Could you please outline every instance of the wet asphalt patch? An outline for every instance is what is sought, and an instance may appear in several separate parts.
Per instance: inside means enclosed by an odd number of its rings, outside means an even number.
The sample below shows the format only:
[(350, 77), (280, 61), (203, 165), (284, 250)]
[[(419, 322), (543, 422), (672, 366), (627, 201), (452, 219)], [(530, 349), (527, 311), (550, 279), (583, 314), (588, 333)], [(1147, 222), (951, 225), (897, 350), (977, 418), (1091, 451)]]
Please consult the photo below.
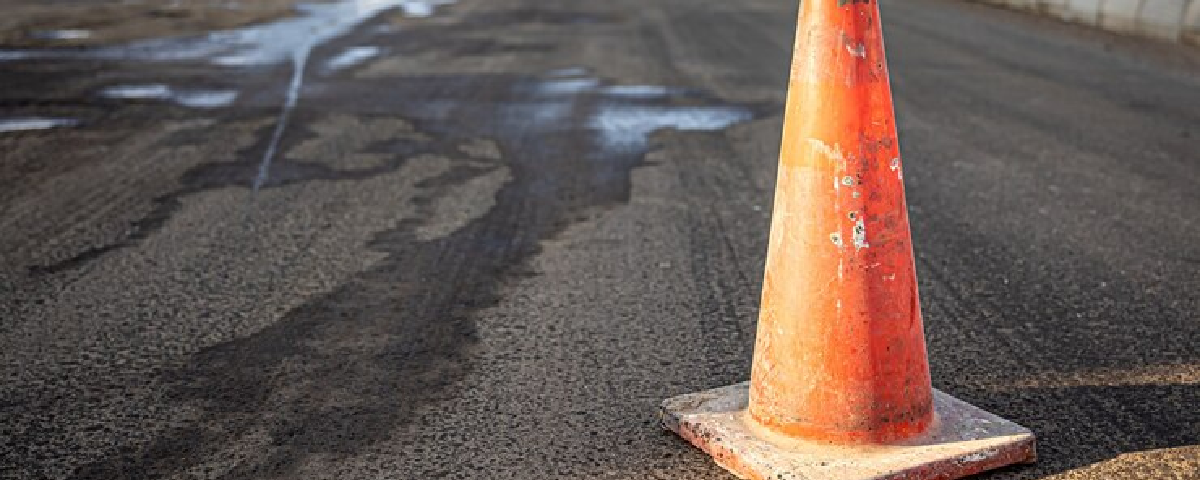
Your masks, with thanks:
[[(424, 405), (455, 394), (456, 385), (472, 368), (471, 350), (477, 341), (473, 312), (498, 304), (498, 288), (507, 280), (532, 274), (524, 264), (541, 250), (540, 244), (589, 214), (630, 200), (630, 174), (654, 146), (653, 133), (664, 129), (714, 133), (764, 114), (771, 107), (730, 104), (701, 91), (657, 85), (624, 85), (590, 75), (585, 67), (536, 74), (406, 75), (356, 79), (352, 69), (318, 75), (298, 63), (306, 82), (297, 87), (291, 123), (281, 130), (274, 124), (259, 128), (258, 143), (229, 158), (195, 165), (178, 178), (178, 187), (154, 199), (154, 207), (114, 243), (92, 247), (53, 264), (29, 267), (34, 275), (56, 275), (80, 268), (116, 251), (137, 246), (166, 226), (190, 195), (221, 189), (277, 189), (316, 181), (353, 182), (386, 175), (426, 158), (451, 159), (452, 168), (420, 184), (440, 195), (499, 168), (509, 169), (512, 177), (495, 193), (495, 204), (480, 217), (442, 237), (424, 238), (417, 233), (431, 219), (405, 221), (396, 229), (379, 232), (368, 246), (384, 258), (331, 292), (312, 298), (263, 330), (200, 351), (184, 368), (164, 374), (167, 402), (200, 414), (197, 420), (163, 431), (152, 443), (121, 445), (102, 460), (81, 468), (73, 478), (156, 477), (182, 473), (221, 454), (231, 441), (251, 435), (273, 439), (266, 453), (231, 464), (224, 478), (257, 478), (289, 475), (312, 454), (348, 454), (365, 450)], [(344, 166), (335, 158), (301, 158), (300, 146), (317, 134), (312, 127), (327, 116), (321, 105), (334, 105), (364, 122), (391, 122), (411, 128), (396, 138), (372, 140), (358, 151), (381, 159), (368, 167)], [(485, 56), (500, 53), (539, 54), (554, 49), (548, 45), (514, 45), (485, 40), (444, 41), (439, 28), (422, 27), (421, 39), (387, 51), (392, 54), (424, 45), (449, 55)], [(612, 20), (604, 17), (532, 9), (465, 21), (460, 29), (474, 21), (579, 25)], [(129, 83), (108, 87), (107, 101), (175, 101), (174, 92), (186, 90), (164, 83)], [(248, 121), (262, 116), (239, 108), (214, 111), (225, 121)], [(494, 144), (493, 153), (481, 154), (471, 147), (482, 140)], [(174, 137), (173, 142), (213, 141), (193, 134)], [(270, 108), (260, 95), (249, 93), (244, 101)], [(354, 395), (351, 401), (323, 401), (328, 395)], [(337, 55), (340, 49), (319, 48), (318, 56)], [(433, 205), (438, 199), (418, 198), (418, 205)]]

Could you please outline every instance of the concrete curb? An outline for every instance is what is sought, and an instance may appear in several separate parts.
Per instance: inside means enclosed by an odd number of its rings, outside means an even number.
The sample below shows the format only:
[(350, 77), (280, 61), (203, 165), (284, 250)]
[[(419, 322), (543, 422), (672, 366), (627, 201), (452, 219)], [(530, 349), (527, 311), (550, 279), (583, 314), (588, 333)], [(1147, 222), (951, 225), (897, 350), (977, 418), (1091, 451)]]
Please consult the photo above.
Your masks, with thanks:
[(1070, 22), (1084, 24), (1120, 33), (1137, 35), (1200, 47), (1200, 0), (976, 0), (986, 3), (1037, 13)]

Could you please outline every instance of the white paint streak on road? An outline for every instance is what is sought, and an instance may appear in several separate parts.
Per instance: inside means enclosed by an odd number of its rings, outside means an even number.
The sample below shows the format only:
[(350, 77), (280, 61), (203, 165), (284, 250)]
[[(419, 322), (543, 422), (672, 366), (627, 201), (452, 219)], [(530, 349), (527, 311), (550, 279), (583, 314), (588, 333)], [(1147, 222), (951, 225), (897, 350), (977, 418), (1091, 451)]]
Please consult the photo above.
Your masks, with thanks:
[(164, 84), (147, 84), (145, 85), (125, 85), (109, 87), (101, 91), (100, 95), (106, 98), (117, 99), (142, 100), (157, 100), (170, 101), (186, 107), (199, 108), (217, 108), (231, 105), (239, 95), (238, 91), (228, 90), (177, 89)]
[(368, 60), (377, 56), (381, 53), (381, 48), (374, 46), (357, 46), (348, 48), (325, 63), (325, 72), (331, 72), (338, 71), (357, 66)]
[(257, 192), (268, 180), (270, 167), (275, 156), (299, 98), (300, 90), (303, 86), (304, 74), (308, 57), (312, 48), (312, 44), (304, 48), (296, 51), (293, 60), (293, 70), (291, 79), (281, 111), (267, 149), (259, 166), (253, 185), (253, 190)]
[(24, 117), (20, 118), (0, 118), (0, 133), (51, 129), (53, 128), (75, 126), (80, 122), (74, 119), (60, 118), (34, 117)]

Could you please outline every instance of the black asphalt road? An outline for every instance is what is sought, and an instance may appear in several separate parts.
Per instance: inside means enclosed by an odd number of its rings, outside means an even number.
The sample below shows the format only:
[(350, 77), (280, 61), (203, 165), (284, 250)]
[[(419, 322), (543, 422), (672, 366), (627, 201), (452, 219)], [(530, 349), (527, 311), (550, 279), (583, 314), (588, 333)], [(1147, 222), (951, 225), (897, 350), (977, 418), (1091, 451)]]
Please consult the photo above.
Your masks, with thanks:
[[(426, 17), (389, 10), (314, 46), (275, 155), (266, 159), (293, 69), (287, 61), (255, 67), (222, 67), (206, 57), (164, 62), (118, 55), (4, 60), (0, 65), (0, 120), (38, 116), (77, 120), (60, 128), (0, 133), (0, 477), (16, 479), (403, 479), (594, 478), (729, 479), (729, 475), (656, 423), (655, 406), (666, 397), (745, 380), (749, 367), (796, 4), (785, 0), (461, 0)], [(951, 0), (890, 0), (884, 12), (934, 386), (1033, 429), (1040, 438), (1041, 462), (984, 476), (989, 479), (1200, 479), (1200, 63), (1194, 49), (1123, 38)], [(239, 92), (232, 106), (196, 109), (160, 99), (113, 99), (97, 95), (107, 87), (148, 84)], [(344, 68), (329, 62), (354, 46), (362, 63)]]

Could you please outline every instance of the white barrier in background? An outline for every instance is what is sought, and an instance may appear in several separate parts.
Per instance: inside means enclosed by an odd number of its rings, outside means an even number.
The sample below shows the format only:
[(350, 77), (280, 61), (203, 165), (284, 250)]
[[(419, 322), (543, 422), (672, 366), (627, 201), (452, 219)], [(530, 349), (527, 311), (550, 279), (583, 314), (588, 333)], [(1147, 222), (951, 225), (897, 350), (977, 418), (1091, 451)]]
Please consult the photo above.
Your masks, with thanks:
[(1140, 35), (1170, 41), (1200, 46), (1200, 0), (977, 0), (987, 3), (1039, 13), (1070, 22), (1090, 25), (1116, 32)]

